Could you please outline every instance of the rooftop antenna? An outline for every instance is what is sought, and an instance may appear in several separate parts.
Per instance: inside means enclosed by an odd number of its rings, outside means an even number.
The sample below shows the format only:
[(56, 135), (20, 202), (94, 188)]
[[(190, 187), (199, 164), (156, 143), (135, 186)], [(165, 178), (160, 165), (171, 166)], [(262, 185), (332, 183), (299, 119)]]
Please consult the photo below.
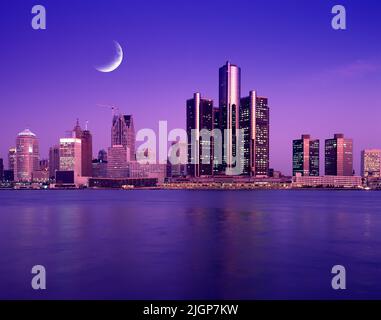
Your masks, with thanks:
[(89, 121), (86, 121), (85, 128), (86, 131), (88, 131), (88, 125)]
[(104, 107), (111, 109), (112, 113), (113, 118), (118, 112), (119, 114), (119, 109), (118, 107), (113, 105), (97, 104), (97, 106)]

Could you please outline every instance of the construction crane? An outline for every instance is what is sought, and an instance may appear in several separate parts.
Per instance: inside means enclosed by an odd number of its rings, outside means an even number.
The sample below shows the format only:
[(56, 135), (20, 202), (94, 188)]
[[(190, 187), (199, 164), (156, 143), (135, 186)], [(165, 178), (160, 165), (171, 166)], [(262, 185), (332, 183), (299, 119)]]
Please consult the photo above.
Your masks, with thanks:
[(112, 117), (113, 117), (117, 114), (119, 113), (119, 109), (118, 107), (113, 105), (97, 104), (97, 106), (101, 107), (105, 107), (111, 109), (112, 113)]

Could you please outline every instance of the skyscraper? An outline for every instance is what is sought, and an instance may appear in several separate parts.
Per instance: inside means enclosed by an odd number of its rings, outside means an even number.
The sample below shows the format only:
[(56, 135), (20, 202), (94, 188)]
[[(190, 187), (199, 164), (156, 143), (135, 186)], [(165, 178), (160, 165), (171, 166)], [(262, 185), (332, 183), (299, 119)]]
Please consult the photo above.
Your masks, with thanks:
[(333, 139), (327, 139), (325, 142), (325, 175), (330, 176), (353, 176), (353, 140), (345, 138), (343, 134), (335, 134)]
[(294, 177), (298, 172), (303, 176), (319, 176), (319, 153), (320, 145), (319, 140), (315, 140), (311, 139), (310, 135), (302, 135), (301, 139), (293, 140), (293, 173)]
[[(220, 119), (220, 128), (222, 131), (223, 142), (226, 147), (223, 156), (223, 163), (221, 169), (223, 170), (227, 167), (235, 167), (235, 158), (237, 152), (236, 147), (237, 145), (236, 136), (239, 129), (239, 114), (241, 78), (241, 72), (239, 67), (228, 62), (219, 69), (219, 97)], [(226, 138), (224, 137), (226, 132)]]
[(361, 175), (365, 178), (377, 178), (381, 177), (381, 150), (377, 149), (366, 149), (361, 152)]
[(255, 172), (256, 176), (268, 176), (269, 168), (269, 143), (270, 125), (270, 117), (268, 103), (268, 99), (263, 97), (257, 97), (256, 106), (256, 139)]
[(73, 130), (73, 136), (76, 138), (81, 140), (81, 155), (82, 159), (81, 160), (82, 166), (81, 171), (81, 175), (85, 177), (89, 177), (92, 176), (92, 136), (89, 130), (86, 127), (86, 130), (82, 130), (79, 123), (79, 121), (77, 118), (77, 122)]
[(49, 177), (54, 180), (56, 171), (60, 170), (60, 148), (57, 144), (56, 146), (50, 147), (49, 150)]
[[(214, 136), (213, 139), (212, 143), (213, 153), (213, 175), (217, 175), (221, 173), (222, 169), (222, 163), (223, 158), (221, 157), (223, 154), (223, 148), (222, 131), (221, 134), (221, 141), (219, 141)], [(219, 107), (213, 107), (213, 128), (219, 131), (221, 127), (220, 123), (221, 119), (221, 113)], [(221, 156), (218, 155), (218, 148), (220, 148), (221, 152), (220, 151)]]
[(8, 152), (8, 169), (12, 171), (15, 171), (16, 157), (16, 148), (14, 147), (15, 148), (10, 148)]
[(15, 174), (15, 180), (18, 181), (30, 182), (32, 179), (33, 171), (38, 170), (39, 166), (39, 150), (38, 141), (35, 134), (28, 129), (26, 129), (19, 133), (16, 139), (16, 151)]
[(115, 114), (112, 121), (111, 138), (111, 146), (117, 145), (121, 145), (124, 147), (129, 149), (129, 157), (131, 161), (135, 160), (135, 132), (133, 119), (132, 115), (127, 115)]
[(82, 133), (81, 143), (82, 147), (82, 176), (87, 177), (91, 177), (92, 175), (92, 136), (89, 130), (84, 130)]
[(60, 158), (60, 171), (73, 171), (75, 180), (82, 175), (82, 166), (81, 162), (82, 158), (82, 154), (81, 139), (75, 138), (60, 138), (60, 148), (59, 152)]
[(243, 136), (239, 138), (243, 140), (241, 145), (243, 149), (242, 157), (240, 159), (243, 170), (243, 174), (255, 176), (255, 171), (256, 131), (256, 104), (257, 96), (255, 91), (251, 91), (249, 96), (242, 98), (240, 103), (239, 122), (240, 129), (244, 130), (243, 131)]
[(0, 158), (0, 182), (2, 182), (4, 177), (4, 167), (3, 160), (4, 159)]
[(98, 152), (98, 157), (97, 159), (103, 162), (107, 162), (108, 158), (107, 157), (107, 152), (103, 149)]
[(195, 93), (192, 99), (187, 100), (186, 107), (188, 147), (188, 173), (192, 176), (198, 177), (200, 176), (213, 175), (213, 159), (214, 153), (212, 148), (213, 144), (212, 131), (214, 127), (213, 110), (213, 101), (209, 99), (203, 99), (200, 93)]
[(107, 152), (103, 149), (98, 152), (98, 157), (92, 161), (93, 173), (93, 177), (104, 178), (108, 177), (107, 176), (107, 163), (108, 165), (107, 156)]
[(255, 91), (250, 91), (249, 96), (242, 98), (240, 102), (239, 123), (240, 129), (243, 130), (243, 136), (239, 138), (242, 140), (241, 146), (242, 150), (242, 156), (240, 160), (243, 168), (243, 174), (255, 176), (268, 176), (269, 172), (269, 111), (267, 98), (259, 97)]

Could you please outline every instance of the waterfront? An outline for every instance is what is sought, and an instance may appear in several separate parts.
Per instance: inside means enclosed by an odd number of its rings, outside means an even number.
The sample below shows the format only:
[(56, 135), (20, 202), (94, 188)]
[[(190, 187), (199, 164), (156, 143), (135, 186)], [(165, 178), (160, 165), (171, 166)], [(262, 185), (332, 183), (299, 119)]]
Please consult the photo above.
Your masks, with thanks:
[[(286, 299), (381, 298), (381, 198), (378, 192), (306, 190), (206, 191), (169, 190), (138, 190), (134, 191), (104, 190), (48, 191), (37, 190), (33, 191), (0, 191), (0, 298), (127, 299)], [(47, 270), (47, 290), (38, 292), (31, 289), (31, 266), (43, 264)], [(347, 270), (347, 291), (331, 290), (331, 267), (337, 264), (343, 264)]]

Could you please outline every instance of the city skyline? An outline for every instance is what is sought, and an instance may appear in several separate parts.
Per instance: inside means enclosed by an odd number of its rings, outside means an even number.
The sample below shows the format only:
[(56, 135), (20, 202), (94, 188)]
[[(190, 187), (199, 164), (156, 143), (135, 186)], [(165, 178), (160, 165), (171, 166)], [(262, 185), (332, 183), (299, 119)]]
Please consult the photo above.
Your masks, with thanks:
[[(229, 12), (225, 8), (233, 5), (231, 1), (221, 1), (219, 8), (209, 3), (197, 2), (174, 9), (173, 2), (125, 4), (119, 1), (111, 1), (107, 4), (90, 4), (73, 2), (48, 4), (49, 22), (46, 30), (40, 33), (31, 29), (27, 18), (32, 2), (21, 3), (10, 4), (9, 13), (0, 23), (4, 33), (4, 41), (9, 44), (2, 52), (2, 110), (10, 120), (0, 127), (0, 157), (6, 160), (8, 147), (14, 147), (14, 137), (25, 128), (30, 128), (40, 139), (41, 157), (48, 158), (48, 150), (66, 130), (70, 129), (74, 120), (79, 117), (82, 123), (89, 120), (89, 128), (94, 137), (94, 153), (109, 146), (109, 110), (96, 107), (98, 103), (118, 105), (124, 114), (133, 114), (137, 131), (144, 127), (157, 129), (159, 120), (168, 120), (169, 128), (185, 128), (184, 101), (194, 92), (201, 92), (206, 97), (218, 101), (218, 91), (215, 85), (218, 78), (218, 67), (228, 59), (242, 67), (242, 94), (254, 89), (268, 98), (272, 109), (270, 145), (270, 166), (288, 174), (293, 171), (290, 162), (292, 158), (291, 141), (306, 132), (319, 139), (325, 139), (340, 131), (354, 139), (354, 165), (356, 173), (360, 173), (360, 153), (362, 149), (379, 148), (381, 144), (377, 130), (380, 113), (380, 58), (381, 46), (378, 40), (379, 21), (376, 11), (369, 11), (363, 4), (346, 3), (349, 16), (347, 32), (334, 31), (330, 26), (332, 5), (312, 1), (307, 7), (302, 0), (286, 4), (279, 1), (237, 1), (233, 6), (242, 16), (241, 24), (220, 23)], [(117, 39), (123, 47), (126, 57), (119, 69), (110, 74), (100, 74), (92, 66), (103, 62), (113, 49), (112, 39)], [(232, 37), (246, 49), (230, 48), (223, 44), (226, 37)], [(133, 16), (137, 12), (144, 12), (151, 20), (150, 27), (144, 25), (144, 20)], [(19, 62), (16, 66), (4, 62), (19, 54)], [(191, 24), (195, 7), (200, 8), (196, 24)], [(101, 25), (96, 18), (101, 12), (105, 18)], [(277, 27), (268, 28), (269, 21), (276, 21)], [(375, 2), (375, 9), (381, 5)], [(259, 42), (261, 50), (256, 49)]]
[[(344, 138), (344, 134), (335, 133), (333, 138), (325, 139), (325, 145), (319, 143), (321, 138), (311, 140), (311, 134), (301, 134), (302, 139), (292, 141), (292, 175), (295, 176), (297, 172), (307, 176), (349, 176), (353, 175), (364, 176), (364, 153), (380, 150), (367, 148), (360, 151), (360, 169), (357, 173), (352, 163), (356, 157), (353, 153), (353, 139)], [(92, 177), (92, 162), (98, 159), (94, 154), (99, 155), (106, 150), (93, 151), (92, 146), (93, 141), (91, 132), (88, 128), (88, 124), (86, 121), (86, 129), (82, 130), (78, 117), (73, 129), (65, 132), (66, 138), (59, 138), (59, 145), (49, 146), (48, 157), (41, 157), (37, 136), (28, 128), (18, 133), (16, 137), (16, 147), (8, 148), (8, 162), (1, 158), (3, 170), (13, 170), (15, 178), (21, 181), (14, 162), (18, 161), (16, 150), (24, 147), (19, 141), (20, 137), (32, 138), (36, 140), (37, 148), (32, 147), (35, 160), (29, 175), (34, 171), (38, 171), (40, 166), (37, 162), (42, 161), (52, 162), (52, 153), (55, 148), (62, 149), (62, 143), (73, 143), (77, 140), (82, 141), (82, 148), (80, 171), (79, 176)], [(194, 161), (194, 157), (190, 155), (190, 143), (191, 131), (196, 128), (189, 124), (189, 111), (193, 122), (201, 121), (197, 130), (206, 129), (212, 133), (215, 129), (219, 131), (224, 104), (214, 107), (212, 99), (203, 98), (198, 91), (192, 99), (186, 99), (186, 117), (187, 129), (181, 128), (188, 134), (188, 175), (193, 176), (210, 176), (223, 174), (220, 167), (213, 165), (212, 158), (207, 159), (209, 164), (204, 165), (200, 146), (198, 165), (190, 164)], [(134, 127), (134, 116), (121, 114), (118, 107), (104, 105), (112, 110), (111, 143), (108, 148), (109, 153), (114, 152), (121, 154), (115, 147), (123, 147), (126, 153), (125, 162), (135, 161), (137, 148), (135, 138), (136, 134)], [(257, 102), (255, 108), (262, 109), (263, 101), (267, 111), (265, 133), (269, 134), (268, 116), (269, 118), (268, 98), (258, 96), (256, 91), (250, 91), (249, 97), (241, 97), (239, 93), (236, 98), (239, 104), (236, 109), (238, 121), (236, 130), (243, 129), (251, 131), (251, 121), (261, 121), (263, 117), (262, 111), (256, 112), (257, 120), (251, 120), (246, 116), (252, 107), (251, 99)], [(242, 163), (243, 175), (250, 175), (251, 167), (253, 167), (254, 172), (258, 172), (256, 159), (261, 151), (255, 147), (254, 164), (248, 165), (251, 160), (249, 154), (252, 153), (245, 144), (253, 138), (244, 133), (242, 146), (246, 151), (242, 154), (243, 158), (237, 161)], [(202, 149), (207, 152), (209, 157), (214, 155), (214, 143), (206, 145), (204, 141)], [(267, 174), (259, 172), (253, 176), (264, 176), (269, 175), (269, 169), (274, 170), (278, 168), (270, 168), (267, 162)], [(350, 143), (350, 158), (346, 159), (346, 143)], [(221, 76), (221, 70), (231, 65), (229, 61), (219, 70)], [(240, 92), (240, 76), (238, 76), (238, 92)], [(332, 147), (336, 150), (331, 154), (328, 150)], [(200, 118), (196, 121), (193, 114), (197, 114)], [(323, 147), (323, 157), (319, 152)], [(309, 152), (310, 159), (304, 155)], [(18, 158), (22, 158), (22, 149)], [(324, 163), (324, 170), (319, 167)], [(261, 131), (259, 140), (263, 139)], [(199, 173), (195, 174), (196, 166)], [(257, 136), (258, 132), (254, 136), (254, 142)], [(221, 78), (218, 86), (221, 87)], [(222, 150), (224, 157), (226, 151)], [(237, 65), (232, 65), (236, 67), (241, 72)], [(332, 167), (331, 161), (335, 162)], [(267, 146), (267, 150), (272, 149)], [(117, 161), (121, 161), (119, 156)], [(236, 162), (233, 167), (237, 166)]]

